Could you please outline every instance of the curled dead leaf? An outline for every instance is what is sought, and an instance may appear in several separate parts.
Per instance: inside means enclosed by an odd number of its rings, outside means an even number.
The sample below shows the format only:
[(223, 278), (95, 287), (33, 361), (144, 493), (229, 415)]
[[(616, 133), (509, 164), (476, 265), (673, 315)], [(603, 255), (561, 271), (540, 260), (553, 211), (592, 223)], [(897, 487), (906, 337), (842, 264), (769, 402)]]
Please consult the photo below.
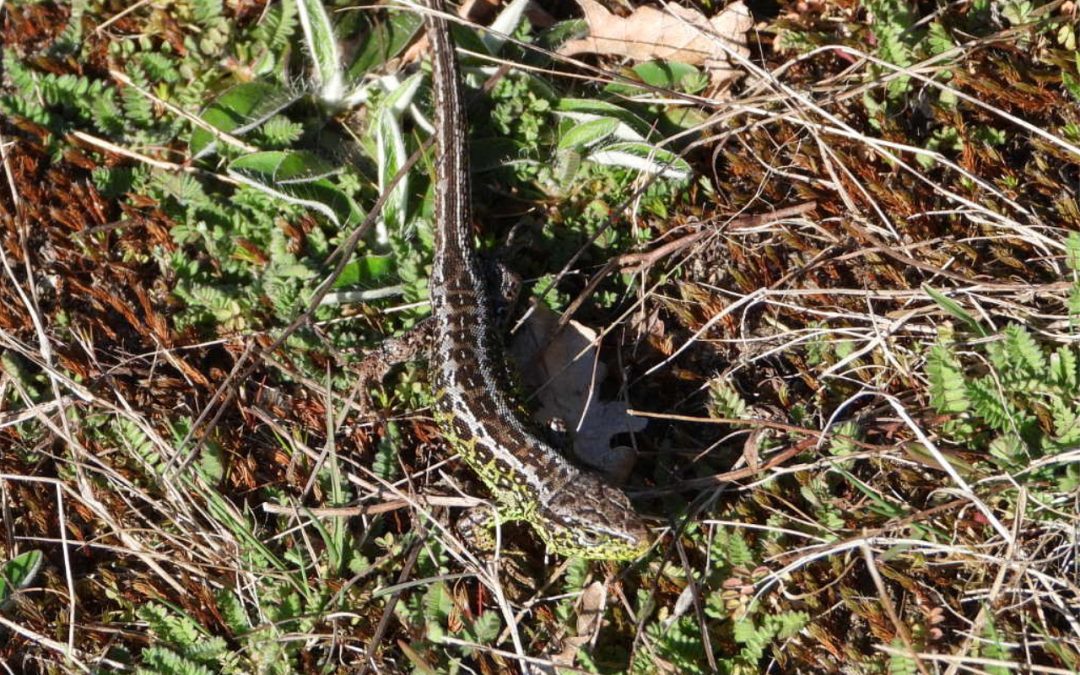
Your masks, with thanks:
[(573, 320), (558, 334), (551, 338), (558, 322), (558, 316), (545, 306), (537, 304), (511, 344), (511, 354), (518, 365), (525, 385), (529, 391), (537, 390), (538, 408), (535, 417), (540, 424), (562, 421), (572, 433), (574, 455), (582, 462), (601, 471), (611, 482), (624, 483), (634, 466), (635, 452), (626, 446), (611, 447), (611, 437), (624, 433), (641, 431), (647, 423), (643, 418), (628, 416), (626, 403), (618, 401), (602, 401), (597, 392), (607, 373), (607, 367), (599, 361), (595, 331)]
[(749, 53), (745, 35), (753, 25), (753, 18), (742, 0), (733, 3), (711, 19), (697, 10), (670, 3), (663, 8), (642, 6), (625, 18), (614, 15), (595, 0), (577, 0), (589, 29), (589, 35), (581, 39), (568, 41), (558, 51), (566, 56), (584, 53), (593, 53), (623, 56), (635, 61), (664, 60), (704, 66), (709, 71), (714, 86), (739, 76), (735, 55), (746, 57)]

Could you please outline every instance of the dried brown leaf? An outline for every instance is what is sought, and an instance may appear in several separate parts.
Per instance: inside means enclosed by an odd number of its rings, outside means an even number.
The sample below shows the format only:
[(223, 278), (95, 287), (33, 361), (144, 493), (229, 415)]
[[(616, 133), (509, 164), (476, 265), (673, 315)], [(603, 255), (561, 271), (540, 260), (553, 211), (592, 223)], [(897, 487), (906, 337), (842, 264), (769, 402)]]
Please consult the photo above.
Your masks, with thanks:
[(753, 24), (750, 12), (742, 2), (735, 2), (710, 19), (696, 9), (669, 4), (663, 9), (646, 6), (637, 8), (629, 17), (615, 16), (595, 0), (578, 0), (589, 28), (589, 35), (585, 38), (568, 41), (558, 51), (564, 55), (591, 53), (624, 56), (634, 61), (665, 60), (703, 66), (711, 71), (714, 85), (737, 76), (738, 71), (734, 66), (731, 53), (747, 57), (746, 34)]
[(607, 367), (597, 359), (596, 332), (572, 320), (565, 329), (551, 339), (559, 318), (545, 306), (537, 305), (520, 332), (515, 337), (511, 351), (521, 370), (526, 385), (531, 389), (540, 388), (536, 396), (539, 404), (536, 416), (542, 425), (561, 419), (573, 432), (573, 448), (576, 456), (583, 462), (600, 470), (612, 481), (621, 482), (628, 476), (634, 464), (635, 454), (631, 448), (611, 447), (611, 437), (624, 433), (641, 431), (645, 425), (645, 420), (627, 415), (627, 406), (621, 401), (600, 401), (598, 390), (607, 373)]

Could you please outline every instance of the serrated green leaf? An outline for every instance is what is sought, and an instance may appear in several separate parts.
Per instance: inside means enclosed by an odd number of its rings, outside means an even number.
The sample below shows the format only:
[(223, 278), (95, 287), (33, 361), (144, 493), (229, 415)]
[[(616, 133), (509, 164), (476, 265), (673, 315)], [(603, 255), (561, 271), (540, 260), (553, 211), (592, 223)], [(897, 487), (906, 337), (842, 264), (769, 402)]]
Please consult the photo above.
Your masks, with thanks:
[(1080, 232), (1071, 231), (1065, 241), (1066, 252), (1065, 261), (1067, 268), (1075, 272), (1080, 272)]
[(960, 413), (968, 409), (969, 403), (965, 388), (965, 380), (962, 367), (949, 347), (942, 344), (934, 344), (927, 357), (926, 371), (930, 381), (930, 393), (931, 403), (938, 412), (949, 414)]
[(930, 23), (925, 40), (925, 44), (930, 55), (938, 55), (946, 52), (955, 47), (955, 44), (946, 28), (936, 20)]
[(1025, 444), (1016, 434), (1008, 433), (995, 437), (989, 445), (988, 450), (991, 455), (1001, 460), (1008, 466), (1015, 466), (1019, 465), (1026, 460)]
[(477, 618), (473, 621), (469, 631), (469, 636), (476, 644), (486, 645), (490, 644), (497, 638), (501, 628), (501, 618), (498, 612), (491, 610), (484, 612)]
[(1075, 392), (1080, 389), (1080, 371), (1078, 371), (1078, 359), (1075, 351), (1069, 345), (1062, 345), (1057, 348), (1050, 358), (1050, 378), (1053, 383), (1071, 392)]
[(1045, 357), (1041, 348), (1027, 329), (1018, 324), (1011, 324), (1004, 329), (1005, 341), (1005, 348), (1010, 362), (1027, 371), (1030, 375), (1038, 377), (1044, 374), (1046, 366)]
[(1067, 403), (1055, 397), (1050, 404), (1054, 427), (1054, 443), (1067, 446), (1080, 443), (1080, 414)]

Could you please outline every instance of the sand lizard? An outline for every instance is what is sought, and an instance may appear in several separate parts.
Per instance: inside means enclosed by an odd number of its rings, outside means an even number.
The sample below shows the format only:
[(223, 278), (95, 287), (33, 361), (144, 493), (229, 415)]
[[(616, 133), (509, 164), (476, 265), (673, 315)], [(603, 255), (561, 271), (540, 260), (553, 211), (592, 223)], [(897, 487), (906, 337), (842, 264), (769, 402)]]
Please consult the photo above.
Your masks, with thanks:
[(436, 118), (435, 256), (430, 282), (433, 329), (431, 368), (436, 420), (451, 446), (485, 483), (497, 501), (501, 521), (524, 520), (531, 524), (550, 550), (565, 555), (597, 559), (634, 559), (650, 546), (646, 526), (623, 492), (571, 464), (549, 445), (530, 432), (519, 417), (518, 407), (500, 386), (503, 367), (487, 282), (473, 244), (467, 132), (458, 61), (441, 0), (429, 0), (425, 26), (432, 47)]

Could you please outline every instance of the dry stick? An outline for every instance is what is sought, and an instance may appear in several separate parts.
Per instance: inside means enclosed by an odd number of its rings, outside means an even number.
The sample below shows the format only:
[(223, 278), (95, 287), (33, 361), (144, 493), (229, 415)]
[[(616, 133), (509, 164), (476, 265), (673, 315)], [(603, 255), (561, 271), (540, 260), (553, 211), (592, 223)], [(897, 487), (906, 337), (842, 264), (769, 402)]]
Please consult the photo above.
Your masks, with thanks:
[(216, 425), (224, 411), (236, 395), (236, 388), (232, 387), (235, 382), (245, 380), (257, 366), (257, 357), (263, 353), (275, 351), (294, 333), (311, 320), (320, 303), (343, 272), (360, 240), (370, 229), (381, 213), (384, 205), (398, 184), (412, 169), (435, 140), (431, 136), (420, 146), (397, 172), (376, 200), (362, 222), (355, 229), (348, 239), (340, 245), (330, 257), (340, 256), (335, 268), (316, 290), (304, 312), (286, 327), (278, 337), (266, 348), (260, 348), (257, 344), (242, 355), (225, 380), (214, 393), (209, 402), (192, 425), (191, 429), (178, 446), (173, 460), (178, 457), (206, 420), (216, 401), (220, 400), (220, 405), (188, 456), (177, 469), (176, 473), (181, 473), (195, 456), (203, 441)]
[[(858, 535), (845, 539), (832, 542), (828, 545), (843, 547), (874, 538), (883, 536), (891, 530), (895, 530), (928, 520), (939, 514), (969, 505), (971, 501), (964, 497), (959, 498), (937, 505), (889, 522), (889, 524), (877, 528), (861, 530)], [(785, 567), (803, 554), (799, 551), (789, 551), (772, 557), (768, 560), (778, 562), (781, 567)], [(989, 492), (990, 496), (1012, 489), (1013, 485), (1005, 484), (994, 487)]]
[(378, 515), (414, 506), (418, 503), (427, 506), (437, 506), (461, 508), (469, 508), (477, 506), (482, 502), (476, 498), (433, 495), (418, 495), (418, 499), (411, 501), (401, 499), (391, 500), (369, 505), (360, 505), (352, 507), (305, 507), (281, 505), (268, 502), (262, 504), (263, 511), (267, 513), (277, 515), (325, 517), (329, 518), (350, 517), (369, 515)]
[[(692, 245), (713, 232), (707, 229), (702, 229), (660, 246), (650, 251), (623, 254), (608, 261), (601, 270), (592, 277), (586, 286), (570, 304), (560, 317), (552, 334), (556, 335), (567, 325), (571, 318), (588, 298), (592, 296), (599, 284), (616, 268), (620, 268), (623, 273), (636, 273), (681, 250)], [(762, 214), (740, 216), (729, 222), (730, 228), (743, 229), (755, 227), (812, 211), (816, 206), (816, 202), (812, 201)]]
[[(399, 599), (406, 587), (402, 586), (392, 594), (387, 603), (382, 616), (368, 644), (367, 661), (358, 675), (365, 675), (370, 669), (375, 668), (374, 657), (376, 648), (389, 627), (390, 620), (394, 615), (394, 610)], [(401, 570), (397, 582), (399, 586), (405, 583), (417, 561), (426, 539), (426, 526), (421, 522), (417, 537)]]
[(694, 578), (693, 570), (680, 537), (674, 540), (675, 547), (686, 574), (686, 579), (689, 586), (700, 633), (705, 649), (706, 658), (712, 672), (718, 672), (717, 666), (706, 619), (699, 585)]
[(877, 568), (877, 563), (873, 553), (864, 541), (859, 547), (862, 551), (867, 570), (879, 595), (880, 604), (885, 611), (904, 645), (908, 657), (913, 659), (917, 668), (922, 675), (929, 675), (925, 666), (918, 656), (912, 640), (911, 633), (900, 617), (889, 596), (883, 580)]
[[(8, 143), (1, 134), (0, 136), (0, 161), (2, 164), (8, 185), (13, 205), (17, 213), (20, 205), (20, 199), (6, 149)], [(14, 141), (10, 144), (14, 145)]]
[[(704, 418), (689, 416), (658, 413), (629, 409), (626, 414), (634, 416), (688, 422), (712, 424), (748, 425), (775, 429), (781, 431), (806, 435), (813, 437), (777, 454), (768, 461), (755, 467), (747, 467), (705, 477), (684, 481), (666, 488), (635, 492), (635, 495), (646, 497), (666, 495), (676, 491), (694, 490), (743, 479), (764, 472), (781, 464), (826, 437), (826, 433), (812, 429), (758, 418), (739, 419), (735, 418)], [(892, 450), (895, 446), (884, 446), (872, 444), (841, 434), (835, 434), (831, 437), (839, 438), (865, 449), (880, 451)]]

